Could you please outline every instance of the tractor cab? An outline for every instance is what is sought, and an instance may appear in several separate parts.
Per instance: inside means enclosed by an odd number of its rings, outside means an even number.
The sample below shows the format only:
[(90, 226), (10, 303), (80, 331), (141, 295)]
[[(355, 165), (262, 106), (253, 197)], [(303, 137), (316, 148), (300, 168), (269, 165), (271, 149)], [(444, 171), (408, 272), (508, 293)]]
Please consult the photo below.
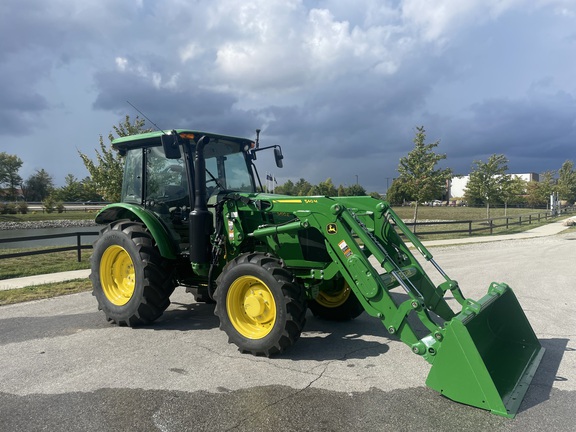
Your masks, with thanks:
[(205, 161), (204, 181), (206, 185), (205, 193), (207, 198), (220, 191), (229, 190), (248, 192), (256, 192), (256, 186), (251, 164), (254, 142), (244, 139), (219, 135), (187, 131), (174, 131), (169, 135), (158, 132), (120, 138), (113, 141), (113, 146), (125, 155), (125, 167), (121, 201), (141, 205), (154, 211), (161, 207), (189, 207), (194, 201), (194, 192), (195, 167), (193, 163), (197, 140), (203, 137), (208, 137), (209, 141), (204, 148), (203, 154)]
[[(189, 130), (174, 130), (168, 133), (159, 131), (117, 138), (112, 144), (125, 158), (124, 175), (120, 202), (105, 208), (97, 217), (97, 223), (108, 223), (122, 218), (145, 221), (154, 234), (164, 231), (163, 235), (154, 236), (171, 239), (160, 249), (164, 257), (177, 257), (190, 252), (190, 261), (205, 263), (208, 258), (206, 250), (215, 222), (215, 208), (219, 198), (231, 193), (256, 193), (261, 184), (255, 165), (256, 153), (271, 147), (259, 148), (259, 129), (255, 141), (243, 138)], [(279, 146), (272, 146), (277, 166), (281, 166), (283, 157)]]

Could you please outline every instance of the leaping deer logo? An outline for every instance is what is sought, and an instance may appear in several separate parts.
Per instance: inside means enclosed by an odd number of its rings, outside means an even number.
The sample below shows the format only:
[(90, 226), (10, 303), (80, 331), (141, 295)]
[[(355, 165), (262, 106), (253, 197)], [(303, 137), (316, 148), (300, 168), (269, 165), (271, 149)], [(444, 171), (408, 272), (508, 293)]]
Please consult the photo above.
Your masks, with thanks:
[(327, 225), (326, 230), (328, 234), (336, 234), (337, 232), (337, 226), (335, 223), (331, 223)]

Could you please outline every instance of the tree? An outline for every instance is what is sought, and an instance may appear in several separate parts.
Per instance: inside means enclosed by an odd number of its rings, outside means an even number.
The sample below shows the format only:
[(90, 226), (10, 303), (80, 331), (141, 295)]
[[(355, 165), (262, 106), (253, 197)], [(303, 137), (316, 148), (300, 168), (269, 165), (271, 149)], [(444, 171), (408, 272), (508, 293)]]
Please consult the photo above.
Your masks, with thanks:
[(508, 171), (508, 159), (502, 154), (494, 154), (489, 157), (488, 162), (484, 162), (479, 160), (474, 162), (475, 166), (472, 170), (467, 184), (465, 190), (465, 197), (470, 203), (479, 200), (486, 205), (487, 215), (488, 219), (490, 216), (490, 205), (503, 200), (503, 190), (510, 181), (510, 176), (505, 173)]
[(413, 150), (409, 152), (407, 156), (401, 158), (398, 170), (400, 174), (400, 182), (406, 194), (411, 196), (415, 200), (414, 223), (417, 220), (418, 208), (419, 203), (442, 197), (446, 189), (446, 183), (451, 177), (452, 172), (450, 168), (442, 169), (436, 168), (437, 163), (446, 158), (446, 154), (438, 154), (433, 151), (439, 144), (439, 141), (429, 144), (425, 144), (426, 136), (424, 126), (416, 127), (416, 134), (413, 141), (415, 146)]
[(576, 173), (574, 169), (574, 165), (572, 161), (566, 160), (561, 167), (558, 172), (557, 191), (559, 195), (559, 199), (568, 201), (569, 203), (573, 203), (576, 199)]
[(412, 201), (413, 197), (407, 193), (407, 188), (405, 187), (401, 178), (395, 178), (386, 193), (386, 201), (393, 205), (401, 205), (408, 201)]
[(541, 206), (546, 204), (546, 199), (543, 201), (541, 196), (539, 182), (535, 181), (529, 181), (526, 186), (526, 202), (528, 206), (533, 208)]
[(15, 155), (11, 155), (5, 152), (0, 152), (0, 188), (4, 187), (8, 188), (5, 194), (10, 201), (16, 201), (18, 193), (17, 189), (22, 183), (22, 179), (19, 173), (19, 171), (23, 163), (21, 159)]
[(25, 200), (28, 201), (40, 202), (46, 199), (50, 194), (54, 188), (54, 184), (52, 176), (48, 172), (43, 169), (39, 169), (24, 182), (23, 189)]
[[(124, 162), (123, 158), (110, 144), (108, 149), (105, 145), (101, 134), (99, 140), (100, 152), (96, 149), (96, 161), (91, 160), (87, 155), (79, 151), (79, 154), (91, 177), (96, 186), (98, 194), (108, 201), (116, 202), (120, 200)], [(149, 132), (153, 129), (148, 129), (144, 128), (145, 120), (138, 117), (131, 123), (129, 115), (126, 115), (125, 120), (117, 125), (113, 126), (114, 131), (118, 137), (122, 137), (142, 133)], [(108, 136), (110, 143), (114, 140), (115, 136), (111, 132)]]
[(98, 195), (97, 186), (90, 176), (86, 176), (81, 182), (82, 187), (83, 191), (83, 196), (82, 201), (102, 201), (102, 196)]
[(540, 175), (540, 181), (536, 182), (532, 181), (527, 184), (527, 191), (526, 200), (528, 205), (532, 207), (547, 207), (550, 202), (550, 195), (556, 191), (557, 186), (555, 176), (555, 171), (546, 171)]
[(307, 195), (314, 195), (333, 196), (337, 196), (337, 190), (333, 184), (331, 178), (327, 178), (324, 182), (322, 182), (317, 185), (312, 187), (310, 191)]
[(353, 185), (346, 187), (344, 191), (345, 192), (345, 196), (366, 196), (367, 194), (365, 188), (358, 184), (353, 184)]
[(83, 201), (85, 200), (84, 193), (84, 189), (82, 183), (72, 174), (68, 174), (65, 178), (65, 186), (55, 190), (52, 197), (57, 201), (66, 202), (72, 202)]
[(275, 188), (275, 193), (279, 194), (288, 195), (294, 195), (295, 193), (295, 187), (294, 183), (290, 180), (288, 180), (282, 185), (280, 185)]
[(550, 170), (546, 171), (540, 175), (540, 180), (538, 183), (538, 189), (537, 189), (540, 205), (548, 207), (550, 203), (550, 197), (553, 192), (556, 192), (557, 182), (555, 177), (557, 172)]
[(311, 188), (312, 190), (312, 185), (307, 181), (303, 178), (300, 178), (296, 183), (294, 186), (294, 195), (301, 196), (309, 195), (309, 192)]
[(509, 180), (504, 182), (503, 181), (501, 195), (503, 201), (505, 205), (505, 210), (504, 217), (507, 213), (508, 204), (519, 198), (526, 190), (526, 181), (519, 177), (515, 176), (509, 176)]

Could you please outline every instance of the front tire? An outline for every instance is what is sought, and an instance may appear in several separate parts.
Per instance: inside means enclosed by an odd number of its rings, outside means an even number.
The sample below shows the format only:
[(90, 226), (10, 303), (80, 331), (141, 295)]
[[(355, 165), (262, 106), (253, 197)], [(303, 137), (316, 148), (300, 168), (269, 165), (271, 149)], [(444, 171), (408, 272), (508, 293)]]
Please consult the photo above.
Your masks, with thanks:
[(294, 280), (293, 275), (283, 267), (278, 259), (259, 253), (249, 253), (238, 257), (227, 264), (217, 281), (215, 296), (216, 303), (215, 314), (220, 318), (220, 327), (229, 336), (229, 342), (237, 345), (240, 351), (268, 357), (282, 352), (294, 344), (299, 337), (305, 324), (306, 300), (304, 291)]
[(121, 325), (135, 326), (148, 324), (159, 318), (170, 303), (169, 297), (175, 288), (175, 283), (166, 263), (155, 246), (154, 239), (142, 223), (126, 220), (122, 220), (113, 223), (103, 230), (93, 247), (90, 278), (93, 286), (93, 294), (97, 299), (99, 307), (105, 314), (107, 319)]
[(333, 282), (333, 288), (328, 290), (321, 291), (315, 299), (309, 300), (308, 305), (314, 316), (322, 319), (334, 321), (346, 321), (351, 320), (359, 316), (365, 310), (354, 293), (349, 286), (347, 282), (341, 279)]

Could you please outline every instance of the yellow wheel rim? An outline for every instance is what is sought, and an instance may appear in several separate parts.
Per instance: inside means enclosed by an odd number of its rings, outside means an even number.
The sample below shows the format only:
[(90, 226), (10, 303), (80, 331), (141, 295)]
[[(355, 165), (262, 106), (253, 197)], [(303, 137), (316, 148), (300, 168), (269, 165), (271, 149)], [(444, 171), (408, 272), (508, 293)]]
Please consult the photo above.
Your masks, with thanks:
[(344, 285), (342, 289), (336, 292), (320, 292), (316, 298), (316, 302), (323, 306), (327, 308), (335, 308), (340, 306), (344, 304), (351, 294), (351, 290), (348, 284), (344, 282)]
[(100, 280), (103, 291), (108, 300), (113, 304), (117, 306), (125, 305), (131, 298), (134, 293), (135, 285), (135, 271), (133, 262), (130, 256), (126, 250), (120, 246), (115, 245), (107, 248), (102, 255), (100, 266)]
[(226, 301), (226, 306), (229, 319), (236, 330), (244, 337), (251, 339), (259, 339), (263, 338), (270, 333), (273, 328), (276, 321), (276, 306), (272, 292), (264, 282), (253, 276), (241, 276), (232, 283), (229, 289)]

